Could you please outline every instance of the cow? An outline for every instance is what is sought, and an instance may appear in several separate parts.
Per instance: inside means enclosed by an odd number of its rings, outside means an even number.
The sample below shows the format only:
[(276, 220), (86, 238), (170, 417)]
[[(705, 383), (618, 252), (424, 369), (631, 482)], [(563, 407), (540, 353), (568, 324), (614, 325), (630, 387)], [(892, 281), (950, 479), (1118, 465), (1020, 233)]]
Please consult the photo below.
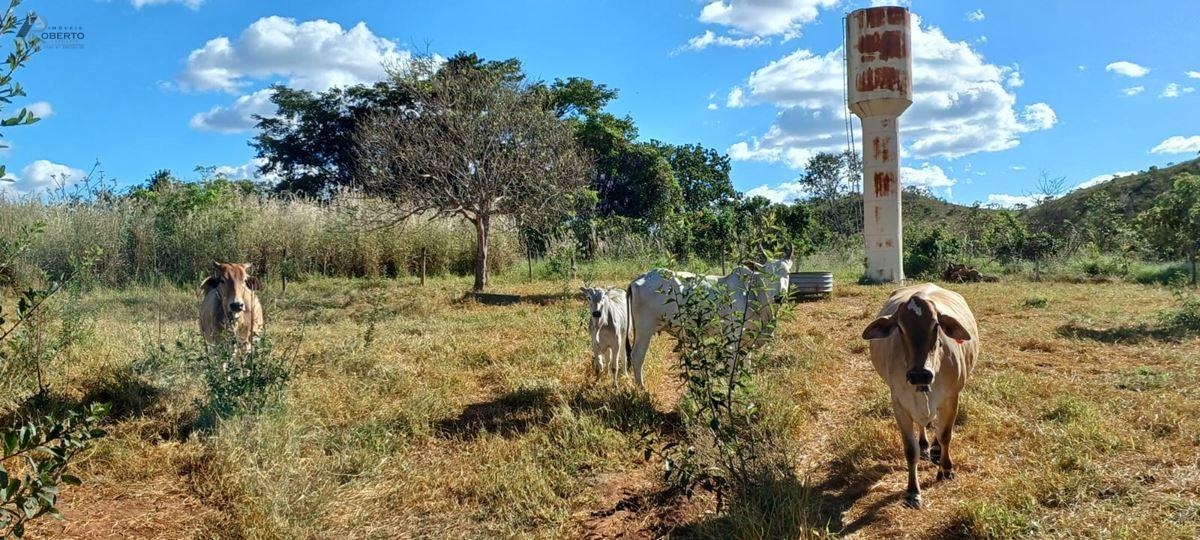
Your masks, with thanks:
[(249, 275), (252, 263), (243, 264), (214, 262), (212, 274), (200, 283), (204, 295), (200, 307), (200, 329), (205, 340), (210, 344), (217, 344), (222, 339), (234, 338), (236, 354), (250, 354), (254, 342), (261, 336), (264, 322), (262, 307), (255, 291), (260, 289), (260, 281), (255, 277)]
[(584, 294), (588, 301), (589, 323), (588, 327), (593, 356), (593, 373), (598, 380), (607, 366), (612, 375), (614, 383), (618, 381), (621, 374), (628, 373), (626, 341), (628, 337), (628, 328), (629, 324), (626, 291), (614, 288), (597, 288), (581, 287), (580, 291)]
[(654, 269), (634, 279), (627, 289), (630, 314), (630, 337), (627, 343), (629, 362), (633, 369), (635, 381), (639, 387), (644, 388), (643, 366), (652, 336), (664, 330), (673, 332), (679, 303), (692, 291), (688, 287), (697, 286), (713, 292), (720, 290), (728, 291), (732, 298), (732, 305), (724, 306), (720, 315), (726, 322), (731, 317), (741, 317), (750, 307), (755, 309), (745, 314), (745, 327), (770, 321), (773, 315), (772, 306), (775, 297), (786, 296), (793, 254), (790, 245), (783, 258), (760, 263), (750, 262), (736, 268), (727, 276), (702, 276), (660, 268)]
[[(958, 398), (975, 363), (980, 347), (977, 323), (964, 298), (957, 293), (928, 283), (900, 288), (892, 293), (875, 320), (866, 327), (862, 334), (863, 339), (870, 340), (870, 357), (875, 369), (889, 387), (894, 415), (901, 434), (908, 467), (908, 480), (905, 505), (918, 510), (921, 506), (920, 488), (917, 478), (917, 458), (928, 458), (939, 465), (938, 480), (955, 478), (950, 448), (953, 429), (958, 410)], [(925, 436), (925, 427), (933, 427), (935, 439), (931, 448)]]

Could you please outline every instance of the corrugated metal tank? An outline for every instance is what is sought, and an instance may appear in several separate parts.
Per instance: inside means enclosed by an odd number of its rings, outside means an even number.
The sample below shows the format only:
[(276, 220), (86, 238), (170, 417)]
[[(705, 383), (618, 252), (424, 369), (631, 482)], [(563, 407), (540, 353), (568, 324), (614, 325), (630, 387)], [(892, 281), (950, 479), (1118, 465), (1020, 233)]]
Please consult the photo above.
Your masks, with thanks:
[(901, 191), (899, 168), (899, 117), (912, 103), (912, 70), (909, 10), (899, 7), (875, 7), (853, 11), (847, 18), (846, 47), (849, 108), (861, 119), (863, 131), (862, 138), (864, 217), (864, 236), (867, 258), (866, 267), (867, 279), (878, 282), (898, 282), (904, 280), (902, 254)]

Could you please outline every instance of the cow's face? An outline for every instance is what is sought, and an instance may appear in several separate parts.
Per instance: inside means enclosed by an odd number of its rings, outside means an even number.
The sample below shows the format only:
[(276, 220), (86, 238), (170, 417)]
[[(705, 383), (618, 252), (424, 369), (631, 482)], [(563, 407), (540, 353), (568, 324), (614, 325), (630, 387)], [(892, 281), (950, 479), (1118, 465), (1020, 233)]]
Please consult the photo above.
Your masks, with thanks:
[(238, 319), (250, 304), (251, 295), (250, 290), (256, 290), (260, 287), (258, 279), (249, 275), (252, 264), (247, 262), (243, 264), (214, 262), (212, 275), (203, 281), (202, 287), (206, 292), (214, 289), (217, 293), (220, 305), (232, 319)]
[(928, 392), (940, 365), (942, 349), (939, 345), (942, 334), (959, 342), (970, 340), (970, 334), (954, 317), (939, 312), (935, 304), (923, 296), (915, 295), (900, 305), (895, 314), (880, 317), (871, 323), (863, 332), (863, 339), (883, 339), (899, 331), (906, 369), (906, 381), (919, 391)]
[(789, 282), (789, 275), (793, 264), (794, 248), (789, 245), (782, 258), (776, 259), (769, 259), (765, 251), (762, 252), (762, 263), (747, 261), (744, 265), (754, 271), (770, 276), (767, 286), (772, 297), (782, 295), (786, 296)]
[(598, 322), (601, 316), (601, 304), (604, 298), (605, 294), (604, 290), (599, 288), (585, 287), (580, 287), (580, 290), (584, 295), (588, 302), (588, 307), (589, 315), (593, 322)]

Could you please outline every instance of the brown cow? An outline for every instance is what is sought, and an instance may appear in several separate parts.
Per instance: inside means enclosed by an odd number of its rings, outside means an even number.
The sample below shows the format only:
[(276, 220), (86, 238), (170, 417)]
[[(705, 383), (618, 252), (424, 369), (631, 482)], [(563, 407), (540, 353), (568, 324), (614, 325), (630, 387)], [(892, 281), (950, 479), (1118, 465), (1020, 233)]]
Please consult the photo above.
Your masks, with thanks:
[(204, 292), (204, 297), (200, 307), (200, 327), (205, 340), (211, 344), (217, 343), (224, 333), (230, 333), (236, 340), (236, 352), (243, 354), (249, 353), (253, 344), (261, 334), (263, 327), (263, 318), (262, 307), (255, 292), (260, 286), (259, 279), (248, 274), (253, 264), (219, 263), (214, 261), (213, 274), (202, 282), (201, 287)]
[[(941, 461), (937, 479), (954, 479), (950, 448), (953, 428), (958, 409), (958, 397), (975, 362), (979, 349), (979, 336), (975, 318), (962, 295), (928, 283), (898, 289), (889, 298), (877, 317), (863, 332), (862, 338), (870, 340), (870, 354), (874, 367), (890, 388), (894, 414), (902, 436), (909, 473), (905, 505), (914, 508), (921, 508), (920, 488), (917, 479), (917, 457), (931, 457), (934, 462)], [(934, 428), (935, 443), (930, 449), (925, 433), (926, 426)]]

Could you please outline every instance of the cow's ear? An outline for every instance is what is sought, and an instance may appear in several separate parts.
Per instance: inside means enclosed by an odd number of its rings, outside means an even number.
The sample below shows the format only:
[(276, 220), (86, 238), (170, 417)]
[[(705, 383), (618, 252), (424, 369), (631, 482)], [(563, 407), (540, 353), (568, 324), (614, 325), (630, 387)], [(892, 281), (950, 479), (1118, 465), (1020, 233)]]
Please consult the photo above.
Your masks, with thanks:
[(207, 291), (216, 288), (218, 285), (218, 280), (211, 275), (202, 281), (201, 286), (201, 290)]
[(891, 316), (881, 316), (868, 325), (862, 334), (862, 338), (866, 340), (882, 339), (887, 337), (895, 330), (895, 319)]
[(946, 314), (938, 314), (938, 324), (946, 335), (958, 341), (966, 341), (971, 339), (971, 335), (956, 318)]
[(260, 279), (256, 276), (248, 276), (245, 281), (246, 285), (249, 289), (257, 291), (261, 289), (262, 285)]

